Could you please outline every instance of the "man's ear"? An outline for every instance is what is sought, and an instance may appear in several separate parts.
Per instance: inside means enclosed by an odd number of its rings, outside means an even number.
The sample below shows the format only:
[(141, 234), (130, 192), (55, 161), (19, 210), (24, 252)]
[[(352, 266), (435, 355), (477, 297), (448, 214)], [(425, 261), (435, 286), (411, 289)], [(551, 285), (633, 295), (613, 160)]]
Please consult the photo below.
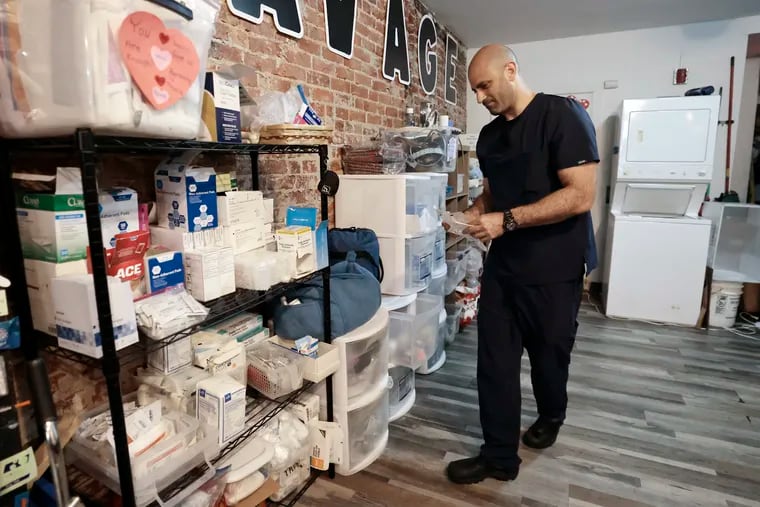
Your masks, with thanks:
[(507, 80), (511, 82), (515, 80), (517, 76), (517, 66), (515, 62), (510, 61), (505, 64), (504, 70), (504, 74)]

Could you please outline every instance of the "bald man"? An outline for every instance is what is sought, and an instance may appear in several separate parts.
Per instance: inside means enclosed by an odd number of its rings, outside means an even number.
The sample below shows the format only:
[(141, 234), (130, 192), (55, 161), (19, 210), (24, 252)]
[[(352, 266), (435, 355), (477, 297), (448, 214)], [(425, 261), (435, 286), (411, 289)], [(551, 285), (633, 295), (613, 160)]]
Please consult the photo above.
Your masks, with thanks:
[(595, 254), (589, 211), (594, 203), (598, 157), (594, 126), (584, 108), (575, 100), (533, 92), (521, 78), (517, 58), (509, 48), (490, 44), (477, 53), (469, 66), (469, 80), (477, 99), (496, 118), (481, 130), (476, 150), (485, 179), (484, 192), (467, 212), (470, 234), (492, 243), (485, 262), (478, 320), (478, 391), (484, 443), (479, 456), (450, 463), (447, 470), (450, 481), (462, 484), (477, 483), (489, 477), (504, 481), (516, 479), (521, 461), (518, 455), (521, 421), (520, 357), (526, 349), (531, 363), (531, 379), (539, 417), (523, 436), (523, 444), (540, 450), (554, 444), (566, 413), (568, 370), (576, 331), (584, 271), (589, 268)]

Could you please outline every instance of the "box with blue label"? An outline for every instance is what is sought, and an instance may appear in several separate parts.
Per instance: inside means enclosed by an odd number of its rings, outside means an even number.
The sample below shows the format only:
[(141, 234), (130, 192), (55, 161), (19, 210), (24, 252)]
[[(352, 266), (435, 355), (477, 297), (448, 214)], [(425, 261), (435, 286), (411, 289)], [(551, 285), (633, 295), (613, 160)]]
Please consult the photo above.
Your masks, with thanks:
[(217, 227), (218, 223), (216, 185), (216, 174), (213, 168), (188, 166), (183, 164), (165, 163), (159, 166), (155, 173), (155, 184), (158, 220), (158, 226), (174, 229), (175, 228), (193, 232)]
[(329, 263), (329, 256), (327, 240), (328, 226), (327, 221), (320, 221), (319, 216), (319, 210), (316, 208), (306, 208), (288, 207), (286, 215), (286, 226), (298, 226), (309, 227), (313, 232), (312, 244), (314, 245), (314, 251), (316, 258), (316, 269), (322, 269), (327, 267)]
[[(53, 280), (51, 284), (52, 295), (55, 312), (56, 329), (59, 347), (99, 359), (103, 356), (100, 330), (92, 275), (85, 274), (60, 277)], [(130, 284), (113, 277), (108, 277), (109, 296), (116, 349), (121, 349), (139, 341), (134, 306)]]
[(147, 254), (144, 259), (146, 287), (148, 294), (162, 291), (185, 283), (185, 274), (182, 253), (177, 251), (165, 251)]
[(111, 248), (115, 246), (115, 236), (118, 234), (139, 231), (138, 195), (136, 191), (125, 187), (116, 187), (99, 191), (99, 198), (100, 216), (103, 244), (105, 248)]
[(211, 141), (220, 142), (241, 143), (241, 109), (239, 85), (239, 80), (231, 76), (217, 72), (206, 72), (205, 87), (203, 96), (202, 117), (203, 123), (207, 130)]

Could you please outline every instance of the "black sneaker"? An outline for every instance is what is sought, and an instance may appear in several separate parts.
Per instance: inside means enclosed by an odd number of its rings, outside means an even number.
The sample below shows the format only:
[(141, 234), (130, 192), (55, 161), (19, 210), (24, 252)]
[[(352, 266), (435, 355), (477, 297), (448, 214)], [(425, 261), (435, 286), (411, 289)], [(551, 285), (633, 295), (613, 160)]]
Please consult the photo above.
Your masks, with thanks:
[(545, 449), (553, 445), (557, 438), (559, 430), (563, 423), (560, 421), (540, 418), (525, 432), (522, 438), (523, 443), (530, 448), (539, 449)]
[(447, 475), (450, 481), (457, 484), (473, 484), (478, 483), (488, 478), (492, 478), (501, 481), (512, 481), (518, 476), (519, 468), (509, 469), (498, 468), (490, 464), (481, 456), (452, 462), (447, 466)]

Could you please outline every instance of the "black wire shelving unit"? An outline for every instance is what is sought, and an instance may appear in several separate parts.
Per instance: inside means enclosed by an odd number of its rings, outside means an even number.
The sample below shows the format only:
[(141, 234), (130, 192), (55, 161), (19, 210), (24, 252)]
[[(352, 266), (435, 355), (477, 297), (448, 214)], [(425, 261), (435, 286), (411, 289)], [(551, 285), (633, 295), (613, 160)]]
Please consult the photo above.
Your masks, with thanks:
[[(95, 359), (59, 348), (54, 338), (33, 329), (29, 301), (25, 292), (18, 302), (22, 337), (22, 348), (26, 356), (33, 357), (42, 349), (101, 370), (104, 374), (113, 426), (114, 438), (123, 507), (135, 506), (134, 494), (119, 376), (122, 365), (145, 358), (145, 352), (165, 347), (198, 330), (265, 303), (306, 282), (321, 276), (324, 288), (323, 329), (326, 342), (331, 342), (330, 290), (329, 267), (292, 282), (278, 285), (265, 292), (240, 290), (207, 304), (211, 311), (204, 321), (156, 342), (143, 342), (117, 352), (115, 347), (99, 213), (97, 174), (101, 154), (177, 154), (190, 151), (223, 154), (247, 154), (250, 158), (254, 190), (258, 190), (259, 170), (259, 155), (313, 154), (320, 158), (320, 176), (328, 170), (328, 145), (292, 145), (242, 144), (105, 136), (97, 135), (89, 129), (78, 129), (74, 135), (50, 138), (0, 140), (0, 188), (2, 192), (2, 212), (9, 238), (18, 240), (18, 247), (14, 248), (15, 266), (12, 283), (17, 287), (27, 287), (17, 225), (12, 183), (13, 161), (17, 154), (56, 153), (75, 156), (80, 164), (96, 303), (98, 312), (103, 354), (102, 359)], [(263, 402), (260, 407), (248, 415), (249, 425), (243, 433), (224, 447), (214, 461), (220, 460), (275, 417), (309, 387), (306, 383), (303, 388), (280, 400)], [(158, 494), (162, 501), (166, 501), (181, 492), (201, 476), (208, 467), (203, 464)], [(303, 488), (278, 505), (294, 505), (319, 476), (315, 472)], [(332, 378), (328, 377), (326, 384), (327, 419), (333, 421)], [(321, 193), (321, 219), (328, 220), (328, 198)], [(331, 465), (329, 475), (332, 479), (336, 473)]]

